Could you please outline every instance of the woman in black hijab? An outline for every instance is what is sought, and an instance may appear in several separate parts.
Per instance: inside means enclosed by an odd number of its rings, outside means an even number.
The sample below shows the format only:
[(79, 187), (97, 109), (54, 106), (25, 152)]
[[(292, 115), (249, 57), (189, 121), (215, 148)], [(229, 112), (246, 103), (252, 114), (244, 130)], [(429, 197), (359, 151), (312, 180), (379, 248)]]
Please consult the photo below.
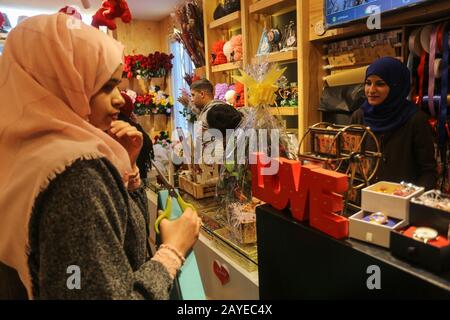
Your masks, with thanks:
[(383, 156), (380, 167), (377, 173), (377, 180), (397, 182), (406, 181), (430, 189), (436, 187), (437, 170), (434, 155), (434, 148), (432, 132), (427, 120), (427, 115), (420, 110), (417, 106), (407, 99), (411, 88), (410, 73), (406, 66), (397, 59), (389, 57), (384, 57), (373, 62), (366, 71), (365, 84), (366, 100), (360, 109), (356, 110), (352, 116), (352, 123), (368, 125), (378, 138)]

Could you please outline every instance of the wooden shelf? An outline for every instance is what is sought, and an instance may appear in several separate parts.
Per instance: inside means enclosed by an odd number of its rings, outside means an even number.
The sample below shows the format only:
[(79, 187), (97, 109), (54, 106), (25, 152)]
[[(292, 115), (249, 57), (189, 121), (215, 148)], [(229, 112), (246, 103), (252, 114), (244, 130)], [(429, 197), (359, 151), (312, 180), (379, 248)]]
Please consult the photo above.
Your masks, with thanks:
[(209, 24), (209, 28), (212, 29), (217, 29), (215, 28), (224, 29), (233, 29), (239, 27), (241, 24), (241, 15), (240, 11), (235, 11), (237, 12), (232, 13), (217, 20), (213, 21)]
[(261, 0), (249, 6), (249, 12), (252, 14), (258, 14), (273, 15), (293, 11), (296, 9), (296, 0)]
[(212, 72), (223, 72), (235, 70), (241, 68), (242, 68), (242, 61), (236, 61), (238, 62), (233, 62), (219, 65), (211, 66)]
[[(298, 58), (298, 51), (296, 50), (289, 50), (291, 51), (279, 52), (274, 52), (269, 54), (268, 57), (268, 61), (272, 63), (275, 62), (296, 62)], [(252, 60), (253, 63), (256, 63), (260, 58), (264, 59), (264, 55), (260, 57), (254, 57)]]
[(289, 116), (297, 116), (298, 114), (298, 107), (296, 106), (292, 106), (290, 107), (271, 107), (270, 110), (272, 115)]

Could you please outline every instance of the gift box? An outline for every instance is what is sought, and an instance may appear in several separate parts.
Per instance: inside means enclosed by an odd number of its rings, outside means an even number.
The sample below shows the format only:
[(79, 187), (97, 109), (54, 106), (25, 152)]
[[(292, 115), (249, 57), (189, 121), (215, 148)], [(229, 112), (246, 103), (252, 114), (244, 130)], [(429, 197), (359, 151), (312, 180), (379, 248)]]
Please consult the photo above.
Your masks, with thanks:
[[(439, 192), (432, 190), (422, 195), (420, 198), (416, 197), (411, 200), (409, 227), (401, 230), (391, 232), (391, 250), (392, 254), (431, 271), (439, 273), (450, 270), (450, 243), (448, 238), (449, 234), (450, 220), (450, 212), (437, 207), (433, 207), (420, 200), (438, 193), (442, 199), (450, 200), (448, 197), (439, 194)], [(430, 228), (438, 233), (438, 238), (428, 241), (414, 238), (414, 233), (419, 228)]]
[(410, 187), (415, 191), (403, 196), (395, 194), (395, 191), (405, 187), (401, 184), (383, 181), (381, 181), (362, 190), (361, 209), (368, 212), (382, 212), (388, 216), (391, 217), (408, 220), (410, 201), (412, 198), (421, 195), (424, 191), (424, 187)]
[(214, 237), (213, 239), (216, 246), (221, 249), (221, 251), (245, 269), (250, 272), (256, 271), (258, 262), (257, 247), (256, 243), (248, 244), (244, 244), (237, 242), (233, 234), (229, 228), (221, 228), (213, 232)]
[(236, 241), (242, 244), (249, 244), (257, 242), (256, 233), (256, 221), (255, 208), (256, 204), (252, 202), (247, 204), (234, 203), (228, 206), (228, 214), (229, 228), (233, 236)]
[(370, 218), (373, 213), (364, 211), (360, 211), (349, 218), (349, 237), (374, 244), (388, 248), (390, 247), (390, 236), (391, 230), (396, 230), (405, 227), (408, 223), (404, 216), (393, 217), (387, 216), (387, 222), (384, 224), (377, 224), (370, 220)]
[(244, 244), (248, 244), (255, 243), (256, 241), (256, 220), (252, 221), (245, 221), (239, 222), (238, 226), (233, 228), (233, 235), (234, 237), (239, 243)]
[[(362, 190), (362, 200), (361, 204), (362, 210), (349, 218), (349, 236), (353, 238), (388, 248), (390, 247), (390, 234), (392, 230), (397, 230), (408, 226), (410, 198), (422, 193), (424, 189), (420, 187), (412, 186), (407, 186), (400, 184), (382, 181), (377, 183)], [(380, 218), (385, 221), (379, 221)]]

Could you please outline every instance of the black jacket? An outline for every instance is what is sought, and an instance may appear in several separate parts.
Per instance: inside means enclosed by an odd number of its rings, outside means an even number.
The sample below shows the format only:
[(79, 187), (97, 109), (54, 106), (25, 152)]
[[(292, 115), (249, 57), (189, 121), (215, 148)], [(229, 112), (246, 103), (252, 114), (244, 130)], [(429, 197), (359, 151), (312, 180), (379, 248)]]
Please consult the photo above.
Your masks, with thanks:
[[(380, 133), (376, 134), (378, 139), (383, 157), (376, 176), (376, 181), (384, 181), (399, 182), (404, 181), (413, 183), (424, 187), (428, 190), (436, 187), (437, 175), (437, 165), (434, 156), (435, 152), (431, 128), (427, 120), (427, 115), (421, 111), (417, 111), (405, 124), (398, 128), (388, 132)], [(364, 124), (364, 114), (361, 108), (352, 113), (352, 124)]]

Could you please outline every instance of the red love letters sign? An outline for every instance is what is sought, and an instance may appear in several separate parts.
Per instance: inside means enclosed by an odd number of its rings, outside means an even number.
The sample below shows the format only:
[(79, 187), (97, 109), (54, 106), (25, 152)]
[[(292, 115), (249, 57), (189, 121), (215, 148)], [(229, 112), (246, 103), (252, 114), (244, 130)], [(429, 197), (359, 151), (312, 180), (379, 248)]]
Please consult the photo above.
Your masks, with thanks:
[[(290, 160), (283, 158), (269, 158), (263, 153), (253, 153), (251, 163), (256, 163), (251, 165), (252, 177), (252, 188), (253, 196), (271, 205), (276, 209), (282, 210), (289, 206), (292, 216), (299, 221), (309, 220), (311, 226), (335, 238), (340, 239), (348, 237), (348, 219), (335, 213), (343, 209), (343, 199), (342, 194), (347, 190), (348, 180), (346, 175), (321, 168), (315, 165), (301, 165), (299, 161)], [(272, 166), (279, 167), (278, 172), (270, 175), (264, 174), (263, 170), (267, 169)]]

